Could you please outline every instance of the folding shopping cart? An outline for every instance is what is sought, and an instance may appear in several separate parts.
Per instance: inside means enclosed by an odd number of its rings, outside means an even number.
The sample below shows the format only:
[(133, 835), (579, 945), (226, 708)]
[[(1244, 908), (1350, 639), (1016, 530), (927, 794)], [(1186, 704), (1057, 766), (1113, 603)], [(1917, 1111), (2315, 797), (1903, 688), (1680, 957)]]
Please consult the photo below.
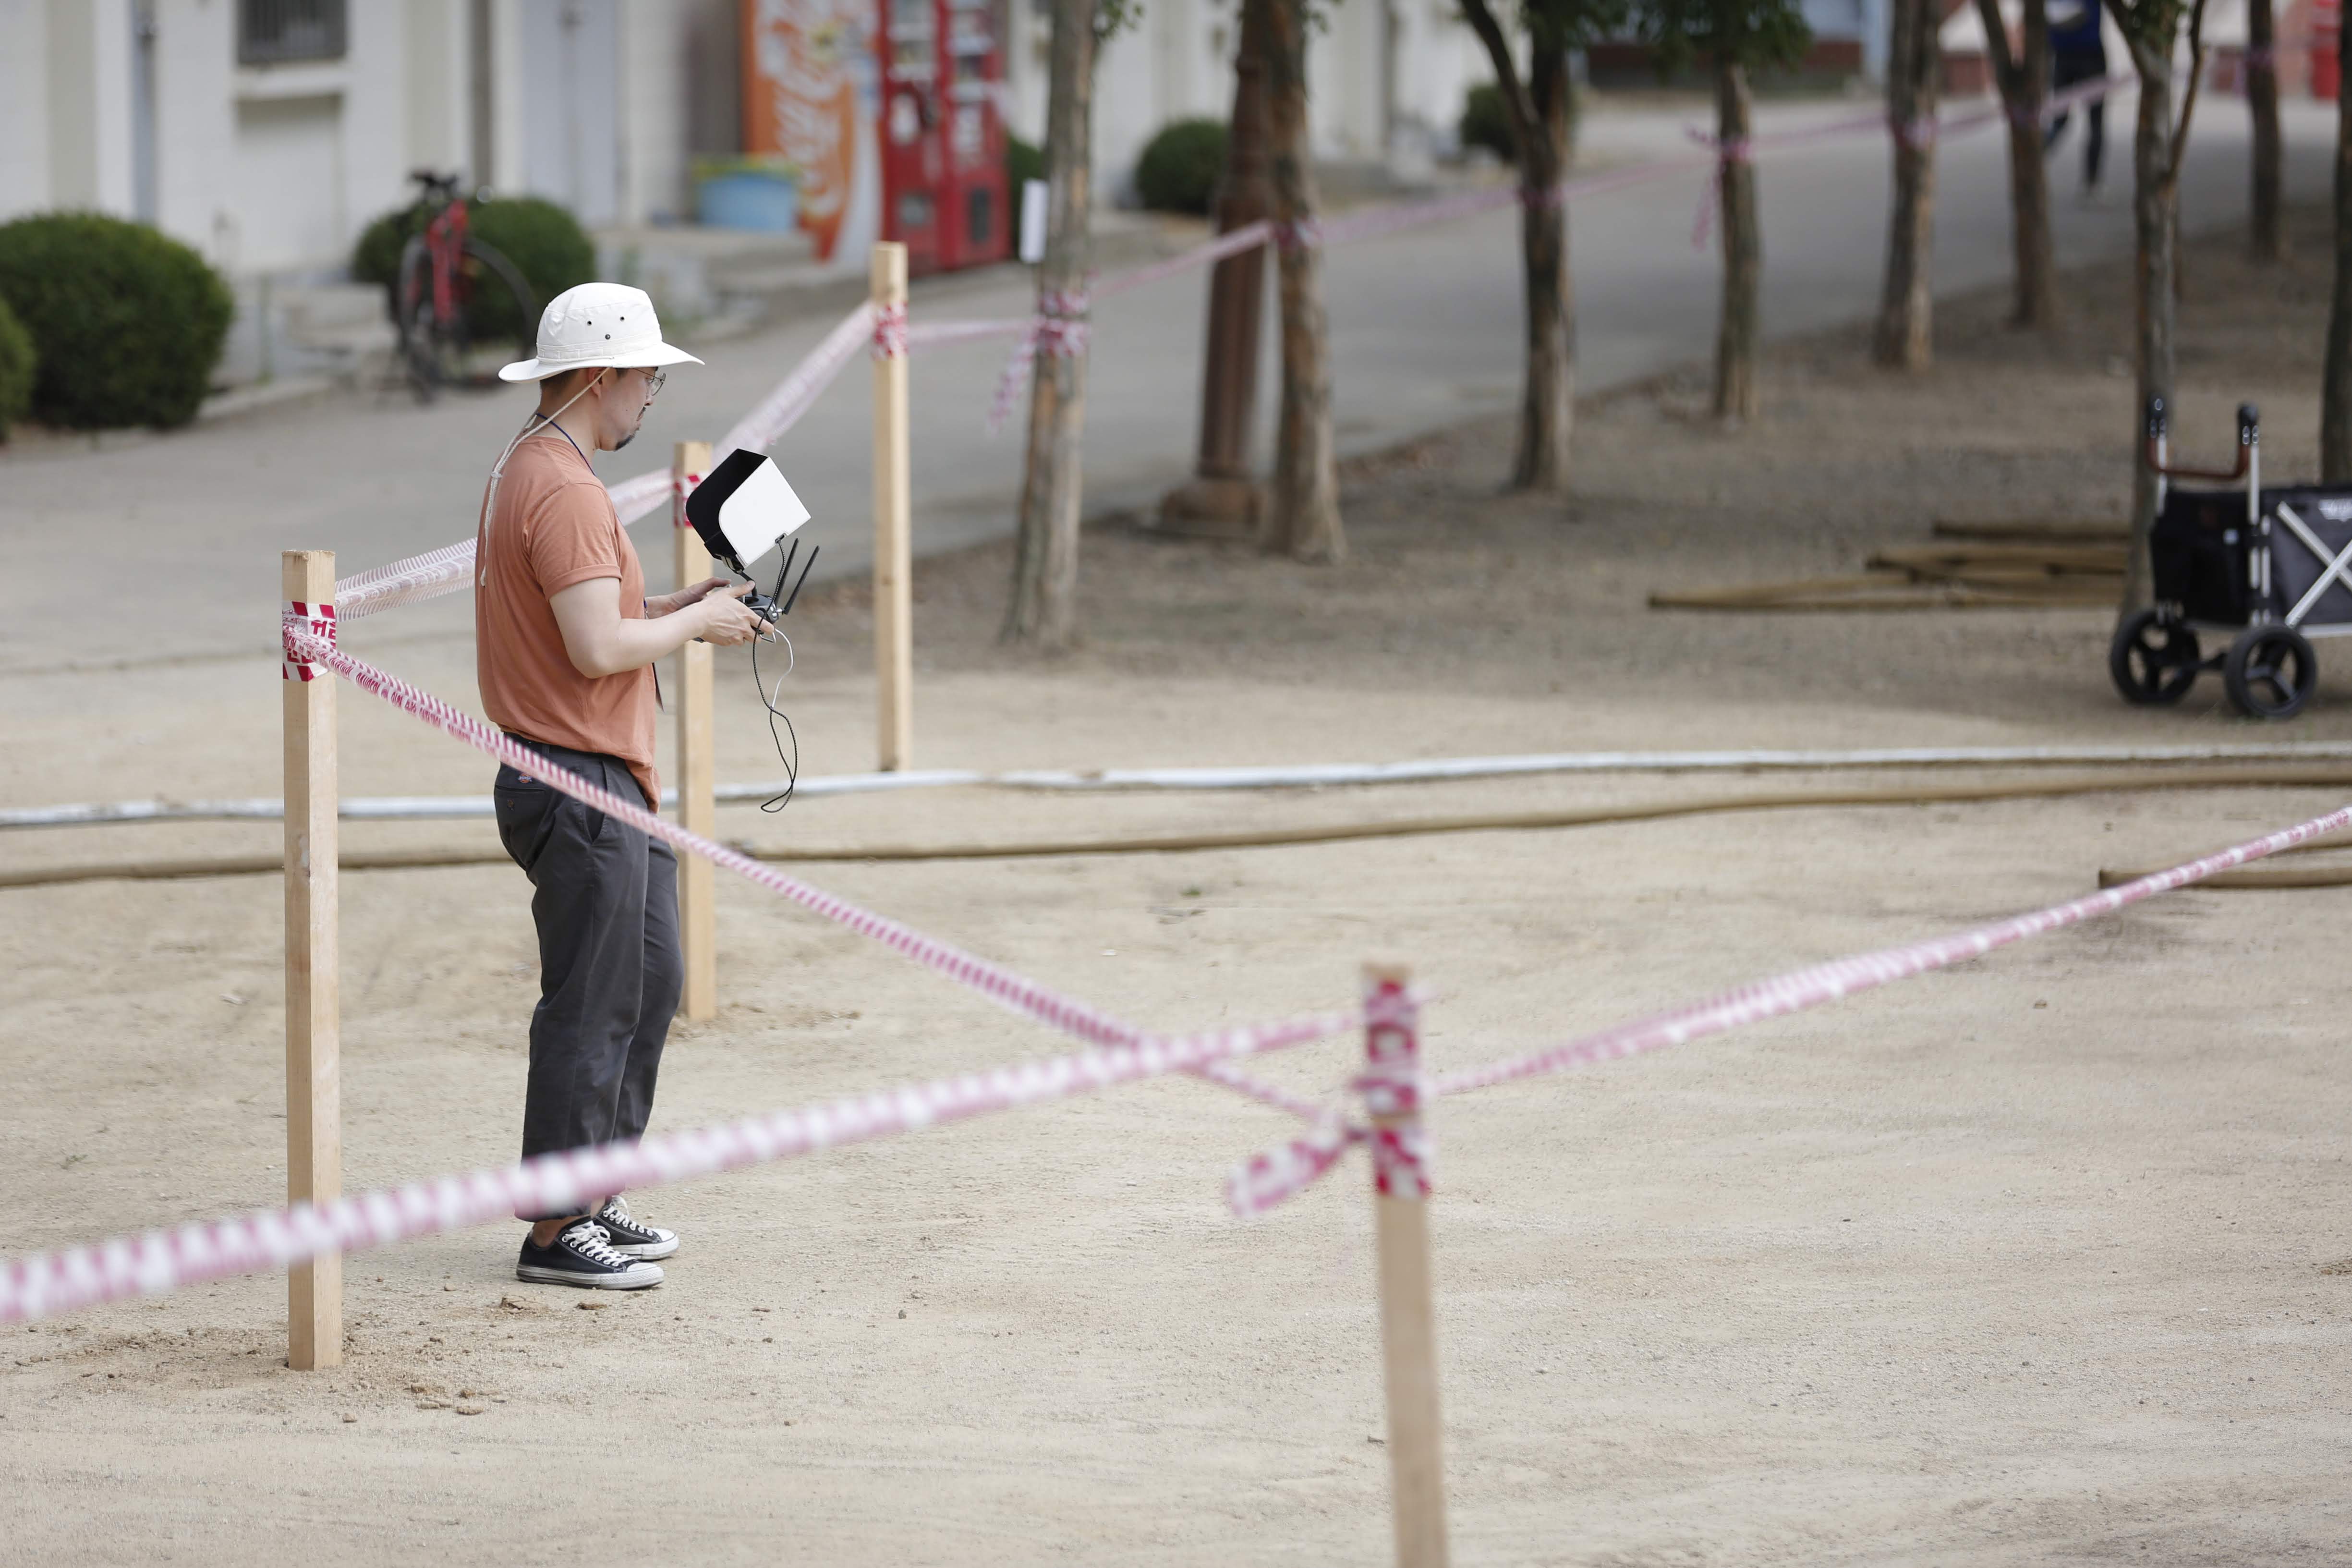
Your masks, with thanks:
[[(2219, 669), (2231, 701), (2249, 717), (2286, 720), (2305, 707), (2317, 679), (2313, 638), (2352, 635), (2352, 487), (2261, 489), (2257, 411), (2252, 404), (2239, 407), (2237, 462), (2231, 470), (2202, 470), (2169, 464), (2165, 402), (2156, 397), (2148, 407), (2144, 459), (2158, 478), (2159, 505), (2150, 541), (2155, 605), (2126, 619), (2110, 646), (2110, 676), (2126, 701), (2165, 706), (2181, 701), (2201, 671)], [(2202, 652), (2199, 632), (2231, 634), (2226, 651), (2208, 658)], [(2195, 489), (2175, 487), (2174, 479), (2242, 483), (2242, 489)]]

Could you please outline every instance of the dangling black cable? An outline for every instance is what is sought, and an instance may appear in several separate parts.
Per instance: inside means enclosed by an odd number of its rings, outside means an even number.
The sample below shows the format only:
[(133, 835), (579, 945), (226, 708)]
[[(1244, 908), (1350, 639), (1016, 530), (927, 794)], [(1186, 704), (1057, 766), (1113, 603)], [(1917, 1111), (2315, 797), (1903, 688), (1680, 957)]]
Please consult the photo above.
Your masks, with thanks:
[[(796, 787), (799, 762), (797, 733), (788, 715), (776, 706), (760, 672), (759, 647), (765, 638), (765, 633), (751, 641), (751, 661), (757, 692), (766, 711), (772, 738), (788, 776), (784, 790), (761, 803), (762, 813), (778, 813), (792, 801)], [(779, 617), (789, 608), (789, 601), (782, 601), (785, 575), (792, 563), (789, 554), (781, 559), (775, 589), (770, 597)], [(791, 645), (781, 626), (772, 622), (776, 636), (783, 638), (791, 659)], [(782, 680), (793, 672), (790, 662), (784, 677), (780, 677), (777, 692), (780, 696)], [(784, 731), (780, 735), (776, 727), (781, 720)], [(793, 584), (793, 599), (797, 597), (799, 584)], [(790, 750), (787, 755), (786, 736), (790, 736)], [(806, 582), (805, 569), (800, 581)]]

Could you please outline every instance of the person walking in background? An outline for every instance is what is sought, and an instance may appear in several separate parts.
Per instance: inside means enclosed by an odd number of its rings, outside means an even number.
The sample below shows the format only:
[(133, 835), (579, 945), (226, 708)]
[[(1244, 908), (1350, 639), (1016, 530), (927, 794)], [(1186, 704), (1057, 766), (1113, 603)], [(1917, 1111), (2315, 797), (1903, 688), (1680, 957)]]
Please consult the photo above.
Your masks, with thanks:
[[(697, 638), (718, 645), (747, 643), (764, 625), (719, 577), (647, 596), (638, 558), (589, 455), (629, 444), (672, 364), (702, 363), (663, 341), (650, 299), (639, 289), (602, 282), (579, 285), (550, 303), (538, 328), (535, 357), (503, 368), (503, 380), (538, 384), (540, 405), (492, 470), (478, 531), (476, 602), (478, 684), (486, 714), (510, 736), (559, 768), (656, 811), (654, 662)], [(501, 842), (532, 883), (542, 987), (531, 1024), (522, 1143), (523, 1158), (640, 1138), (651, 1111), (659, 1061), (682, 985), (674, 856), (667, 846), (509, 765), (499, 768), (493, 795)], [(677, 1236), (632, 1216), (618, 1195), (592, 1194), (585, 1210), (520, 1214), (532, 1225), (516, 1265), (520, 1279), (593, 1289), (637, 1289), (659, 1284)]]
[[(2104, 79), (2109, 72), (2102, 32), (2103, 17), (2098, 0), (2051, 0), (2048, 11), (2053, 68), (2053, 91), (2062, 91), (2074, 85)], [(2104, 96), (2084, 104), (2085, 131), (2083, 190), (2086, 201), (2095, 193), (2099, 184), (2105, 146)], [(2045, 154), (2053, 149), (2068, 125), (2071, 111), (2062, 109), (2052, 120), (2045, 136)]]

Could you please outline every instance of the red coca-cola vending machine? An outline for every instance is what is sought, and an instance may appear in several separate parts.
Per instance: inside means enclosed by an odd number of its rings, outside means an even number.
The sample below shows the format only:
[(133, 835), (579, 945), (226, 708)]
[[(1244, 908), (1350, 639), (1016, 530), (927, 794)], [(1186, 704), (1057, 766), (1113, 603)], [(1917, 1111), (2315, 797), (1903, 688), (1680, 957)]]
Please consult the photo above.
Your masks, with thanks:
[(883, 237), (906, 244), (912, 274), (950, 270), (1003, 260), (1011, 254), (1004, 129), (1000, 110), (1003, 76), (1003, 23), (1000, 0), (877, 0), (881, 6)]

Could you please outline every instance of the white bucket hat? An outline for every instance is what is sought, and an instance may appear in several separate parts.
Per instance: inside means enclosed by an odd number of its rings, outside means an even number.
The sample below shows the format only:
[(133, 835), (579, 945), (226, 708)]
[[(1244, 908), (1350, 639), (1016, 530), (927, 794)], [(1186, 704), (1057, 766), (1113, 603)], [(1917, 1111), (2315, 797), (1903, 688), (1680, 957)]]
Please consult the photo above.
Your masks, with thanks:
[(538, 325), (535, 357), (506, 365), (498, 374), (508, 382), (536, 381), (575, 369), (595, 367), (647, 368), (684, 363), (703, 363), (698, 357), (664, 342), (651, 299), (641, 289), (611, 282), (590, 282), (564, 291), (548, 304)]

